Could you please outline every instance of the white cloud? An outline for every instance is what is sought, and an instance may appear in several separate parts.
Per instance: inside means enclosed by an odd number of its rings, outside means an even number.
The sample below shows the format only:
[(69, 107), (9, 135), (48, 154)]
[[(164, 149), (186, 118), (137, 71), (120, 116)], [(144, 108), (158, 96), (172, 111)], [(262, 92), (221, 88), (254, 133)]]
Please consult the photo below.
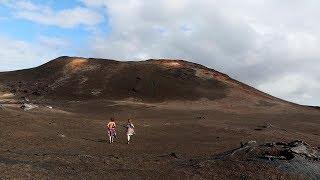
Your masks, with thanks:
[(88, 6), (92, 6), (96, 7), (99, 6), (103, 6), (107, 5), (108, 1), (104, 0), (78, 0), (81, 2), (87, 5)]
[(318, 100), (320, 98), (320, 94), (317, 93), (320, 91), (320, 82), (315, 79), (315, 77), (309, 77), (305, 75), (299, 74), (287, 74), (283, 76), (278, 78), (272, 79), (273, 80), (259, 85), (258, 88), (272, 94), (276, 94), (279, 97), (285, 99), (290, 99), (296, 102), (304, 104), (310, 104), (315, 105), (319, 103), (315, 100)]
[(45, 7), (43, 6), (38, 6), (34, 4), (29, 1), (16, 1), (14, 5), (16, 8), (30, 11), (35, 11), (42, 10), (40, 9)]
[[(29, 68), (37, 66), (46, 62), (47, 61), (59, 56), (62, 50), (58, 50), (53, 47), (50, 44), (37, 42), (33, 43), (24, 42), (26, 41), (17, 40), (0, 35), (0, 61), (1, 59), (0, 67), (0, 71), (4, 71), (20, 69)], [(40, 38), (40, 41), (43, 40), (43, 38)], [(50, 39), (49, 36), (45, 38)]]
[(79, 7), (77, 7), (72, 9), (64, 10), (58, 12), (54, 12), (50, 10), (44, 11), (28, 11), (26, 10), (15, 13), (17, 17), (32, 21), (38, 23), (46, 25), (53, 25), (65, 28), (71, 28), (80, 25), (93, 26), (97, 24), (102, 21), (102, 16), (88, 9)]
[(40, 44), (46, 47), (49, 47), (55, 49), (62, 49), (67, 47), (71, 44), (65, 39), (55, 37), (41, 36), (40, 36), (38, 41), (39, 41)]
[(39, 24), (56, 26), (64, 28), (72, 28), (81, 25), (90, 26), (94, 26), (100, 23), (104, 18), (101, 14), (91, 9), (83, 7), (78, 6), (73, 8), (56, 11), (47, 6), (39, 4), (35, 4), (30, 1), (4, 1), (5, 4), (13, 9), (15, 17), (31, 21)]
[(11, 39), (3, 37), (0, 37), (0, 54), (1, 64), (0, 69), (1, 71), (6, 70), (14, 70), (12, 69), (31, 67), (34, 65), (35, 61), (44, 57), (44, 52), (39, 51), (31, 45), (25, 42)]

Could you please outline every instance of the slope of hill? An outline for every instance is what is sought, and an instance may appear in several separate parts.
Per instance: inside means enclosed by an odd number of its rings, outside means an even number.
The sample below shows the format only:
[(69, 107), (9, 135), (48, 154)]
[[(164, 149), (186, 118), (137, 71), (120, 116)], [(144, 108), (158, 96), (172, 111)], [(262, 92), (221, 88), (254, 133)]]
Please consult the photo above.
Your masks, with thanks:
[(112, 100), (121, 100), (131, 98), (137, 101), (148, 102), (160, 102), (180, 100), (185, 101), (193, 101), (202, 100), (213, 101), (223, 99), (233, 101), (234, 104), (242, 104), (260, 106), (270, 106), (282, 104), (294, 105), (271, 96), (230, 78), (226, 75), (198, 64), (196, 64), (181, 60), (151, 60), (136, 62), (124, 62), (111, 60), (70, 57), (60, 57), (41, 66), (31, 69), (2, 73), (0, 75), (0, 79), (3, 91), (11, 92), (16, 98), (25, 97), (29, 97), (32, 99), (46, 99), (77, 100), (103, 99)]

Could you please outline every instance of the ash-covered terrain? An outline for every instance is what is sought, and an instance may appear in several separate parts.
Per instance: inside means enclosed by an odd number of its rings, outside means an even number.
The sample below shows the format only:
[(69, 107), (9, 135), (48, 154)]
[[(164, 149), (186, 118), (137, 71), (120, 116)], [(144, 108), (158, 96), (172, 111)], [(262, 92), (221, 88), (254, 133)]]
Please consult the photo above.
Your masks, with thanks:
[[(320, 179), (320, 108), (299, 105), (276, 98), (237, 81), (224, 74), (197, 64), (180, 60), (151, 60), (136, 62), (128, 62), (100, 59), (69, 57), (61, 57), (35, 68), (17, 71), (0, 73), (0, 179), (55, 179), (59, 178), (82, 179), (233, 179)], [(107, 143), (106, 124), (111, 116), (116, 118), (118, 137), (114, 144)], [(137, 129), (130, 145), (126, 144), (125, 130), (122, 126), (131, 117)]]

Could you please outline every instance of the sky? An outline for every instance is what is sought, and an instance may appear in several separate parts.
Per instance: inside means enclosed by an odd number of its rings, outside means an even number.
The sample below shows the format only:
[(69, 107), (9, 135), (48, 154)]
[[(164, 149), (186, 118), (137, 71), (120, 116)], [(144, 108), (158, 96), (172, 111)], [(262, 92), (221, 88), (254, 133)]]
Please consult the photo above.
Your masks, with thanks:
[(60, 56), (76, 56), (115, 59), (120, 60), (142, 60), (153, 58), (183, 59), (204, 65), (227, 74), (231, 77), (277, 97), (300, 104), (320, 106), (320, 22), (319, 0), (240, 0), (213, 0), (47, 0), (0, 0), (0, 71), (6, 71), (34, 67), (42, 64)]

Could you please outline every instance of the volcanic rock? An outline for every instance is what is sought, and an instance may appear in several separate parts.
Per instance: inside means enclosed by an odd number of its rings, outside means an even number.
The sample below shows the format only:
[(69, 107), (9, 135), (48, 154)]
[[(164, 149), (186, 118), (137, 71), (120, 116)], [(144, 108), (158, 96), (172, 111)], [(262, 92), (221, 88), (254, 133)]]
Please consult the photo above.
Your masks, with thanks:
[(25, 103), (21, 105), (20, 108), (24, 110), (24, 111), (28, 111), (33, 109), (38, 108), (38, 106), (33, 104), (31, 104)]

